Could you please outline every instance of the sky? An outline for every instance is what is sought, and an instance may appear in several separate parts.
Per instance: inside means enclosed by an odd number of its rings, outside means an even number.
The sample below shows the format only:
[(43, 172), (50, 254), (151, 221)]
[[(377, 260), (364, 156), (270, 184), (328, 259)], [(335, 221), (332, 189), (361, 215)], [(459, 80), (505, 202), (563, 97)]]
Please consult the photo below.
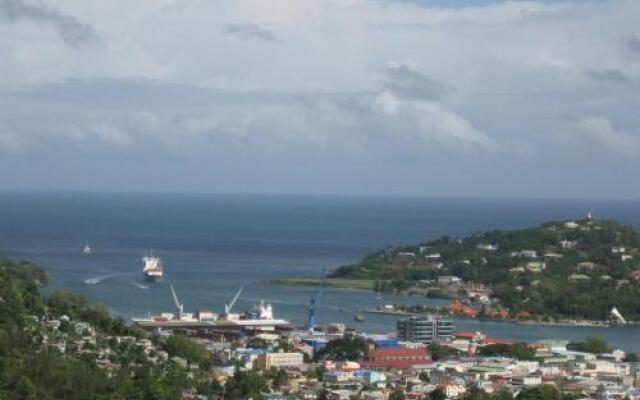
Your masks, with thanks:
[(429, 0), (136, 0), (0, 0), (0, 190), (66, 190), (155, 192), (330, 193), (441, 196), (589, 198), (640, 198), (640, 0), (551, 1)]

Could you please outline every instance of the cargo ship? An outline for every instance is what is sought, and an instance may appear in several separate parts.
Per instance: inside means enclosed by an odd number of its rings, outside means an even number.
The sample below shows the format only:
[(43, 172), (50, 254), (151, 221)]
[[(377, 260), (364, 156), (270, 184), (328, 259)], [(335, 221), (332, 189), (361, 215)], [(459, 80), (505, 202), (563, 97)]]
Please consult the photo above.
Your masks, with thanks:
[(261, 301), (252, 309), (241, 313), (231, 311), (241, 293), (242, 289), (238, 291), (230, 303), (225, 305), (223, 313), (217, 313), (206, 310), (199, 310), (195, 314), (185, 312), (183, 303), (179, 299), (172, 285), (169, 285), (177, 312), (173, 313), (168, 312), (157, 315), (150, 315), (146, 318), (132, 318), (132, 321), (142, 328), (152, 330), (187, 330), (194, 331), (199, 330), (211, 332), (274, 332), (293, 329), (291, 323), (283, 319), (274, 318), (274, 310), (271, 304)]

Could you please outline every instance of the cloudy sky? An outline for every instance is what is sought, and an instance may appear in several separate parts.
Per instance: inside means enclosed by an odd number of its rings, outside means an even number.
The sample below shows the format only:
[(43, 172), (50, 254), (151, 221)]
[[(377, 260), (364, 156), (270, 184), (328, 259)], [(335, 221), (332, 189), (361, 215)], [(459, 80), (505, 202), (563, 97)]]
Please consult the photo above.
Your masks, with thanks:
[(0, 0), (0, 185), (1, 189), (216, 192), (371, 193), (447, 196), (507, 196), (640, 198), (640, 0), (581, 1), (399, 0), (135, 0), (86, 1)]

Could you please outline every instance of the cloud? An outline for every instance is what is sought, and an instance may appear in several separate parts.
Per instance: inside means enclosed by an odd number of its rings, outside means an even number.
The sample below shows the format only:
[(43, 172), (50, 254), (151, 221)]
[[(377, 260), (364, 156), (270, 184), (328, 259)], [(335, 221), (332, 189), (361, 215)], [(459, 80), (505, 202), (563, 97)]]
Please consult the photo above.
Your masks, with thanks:
[(384, 83), (384, 89), (392, 92), (399, 96), (411, 99), (426, 100), (439, 100), (443, 98), (445, 94), (449, 93), (452, 90), (440, 82), (430, 78), (422, 73), (402, 64), (396, 64), (388, 67), (385, 71), (386, 75), (386, 79)]
[(625, 47), (632, 57), (640, 57), (640, 38), (638, 35), (634, 35), (625, 40), (624, 43)]
[(271, 31), (264, 28), (257, 24), (247, 23), (242, 23), (240, 24), (229, 24), (225, 27), (224, 32), (228, 34), (244, 40), (250, 40), (257, 39), (266, 42), (278, 42), (277, 36)]
[(587, 75), (594, 80), (607, 83), (622, 84), (628, 84), (633, 83), (633, 80), (623, 72), (617, 69), (602, 69), (600, 70), (588, 70)]
[[(631, 0), (575, 1), (489, 1), (475, 2), (383, 1), (279, 0), (278, 6), (259, 0), (244, 0), (224, 2), (157, 0), (110, 0), (108, 4), (96, 1), (0, 0), (0, 146), (5, 152), (23, 155), (4, 162), (33, 158), (32, 168), (59, 160), (82, 165), (80, 158), (103, 159), (105, 176), (109, 165), (131, 156), (131, 167), (143, 167), (145, 153), (164, 160), (167, 172), (182, 171), (183, 165), (199, 165), (189, 172), (227, 170), (222, 160), (230, 160), (227, 166), (264, 161), (264, 166), (279, 165), (280, 172), (258, 167), (265, 175), (291, 177), (300, 165), (323, 166), (354, 172), (354, 191), (361, 190), (357, 180), (380, 175), (379, 186), (398, 185), (407, 171), (441, 170), (445, 186), (466, 187), (460, 179), (462, 166), (506, 178), (495, 182), (545, 182), (581, 158), (575, 143), (603, 150), (596, 161), (578, 171), (602, 170), (622, 159), (631, 168), (640, 168), (640, 157), (619, 157), (634, 146), (640, 99), (635, 93), (640, 72), (637, 18), (640, 2)], [(586, 123), (567, 128), (567, 116), (597, 115), (609, 122), (598, 129)], [(554, 132), (571, 130), (571, 141), (557, 141)], [(235, 176), (237, 183), (253, 177), (249, 172)], [(11, 177), (0, 168), (0, 185)], [(282, 190), (297, 191), (293, 182)], [(324, 175), (328, 187), (335, 176)]]
[(640, 138), (636, 135), (615, 128), (608, 118), (591, 116), (581, 118), (567, 131), (569, 137), (576, 143), (581, 145), (588, 144), (607, 149), (618, 155), (629, 158), (636, 158), (640, 157)]
[(22, 0), (0, 0), (0, 16), (12, 22), (22, 19), (29, 20), (39, 23), (48, 24), (55, 28), (58, 32), (61, 38), (71, 47), (78, 48), (89, 43), (99, 41), (99, 36), (92, 26), (82, 22), (71, 16), (63, 14), (54, 9), (41, 4), (31, 5)]

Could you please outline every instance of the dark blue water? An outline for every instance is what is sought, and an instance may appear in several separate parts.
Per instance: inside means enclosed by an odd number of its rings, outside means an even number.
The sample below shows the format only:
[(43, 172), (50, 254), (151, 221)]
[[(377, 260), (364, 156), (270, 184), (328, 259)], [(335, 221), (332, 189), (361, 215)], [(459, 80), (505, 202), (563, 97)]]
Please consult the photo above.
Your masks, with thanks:
[[(592, 209), (597, 217), (611, 218), (640, 227), (640, 202), (629, 201), (398, 198), (382, 197), (252, 195), (142, 195), (69, 193), (51, 194), (1, 193), (0, 198), (0, 251), (14, 258), (35, 261), (47, 269), (57, 286), (86, 294), (92, 299), (106, 304), (116, 313), (127, 316), (138, 316), (174, 309), (166, 282), (172, 282), (187, 309), (207, 308), (220, 311), (241, 285), (246, 289), (236, 305), (238, 309), (248, 308), (261, 298), (275, 303), (276, 315), (303, 325), (306, 318), (309, 299), (314, 296), (316, 288), (276, 286), (261, 283), (268, 278), (282, 276), (318, 276), (323, 267), (330, 268), (358, 260), (369, 251), (396, 244), (413, 243), (442, 235), (461, 236), (483, 229), (514, 229), (530, 226), (552, 219), (574, 218)], [(459, 320), (458, 328), (476, 330), (505, 339), (532, 340), (551, 337), (573, 339), (597, 334), (626, 349), (640, 351), (640, 328), (599, 328), (525, 327), (512, 324)], [(371, 292), (326, 289), (318, 313), (320, 322), (341, 321), (353, 325), (353, 311), (380, 304)], [(141, 257), (150, 250), (164, 259), (166, 280), (145, 290), (140, 275)], [(388, 332), (394, 330), (395, 318), (371, 315), (359, 328), (377, 332)], [(387, 296), (382, 302), (428, 302), (421, 298), (400, 299)], [(91, 243), (94, 252), (89, 257), (80, 253), (85, 242)], [(92, 285), (85, 283), (89, 278), (100, 282)]]

